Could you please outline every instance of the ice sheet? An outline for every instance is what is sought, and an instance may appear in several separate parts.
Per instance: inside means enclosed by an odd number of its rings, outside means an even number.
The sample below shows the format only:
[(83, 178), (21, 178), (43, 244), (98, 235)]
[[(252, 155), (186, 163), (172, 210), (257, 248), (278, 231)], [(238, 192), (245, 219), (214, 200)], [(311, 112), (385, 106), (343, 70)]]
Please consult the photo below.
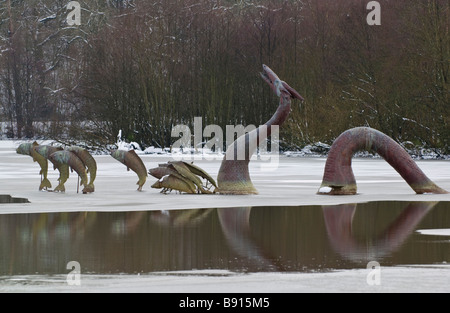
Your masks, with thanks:
[[(89, 194), (77, 193), (77, 173), (72, 173), (66, 184), (66, 193), (52, 193), (38, 190), (40, 182), (40, 167), (28, 156), (16, 154), (15, 149), (21, 142), (0, 141), (0, 193), (29, 199), (31, 204), (0, 205), (0, 213), (54, 212), (67, 211), (113, 211), (158, 210), (197, 208), (281, 205), (288, 206), (321, 204), (326, 205), (375, 201), (450, 201), (450, 194), (440, 195), (416, 195), (413, 191), (393, 168), (382, 159), (353, 159), (353, 167), (358, 186), (358, 194), (353, 196), (340, 196), (318, 195), (326, 160), (325, 158), (295, 158), (280, 156), (277, 170), (271, 171), (261, 166), (262, 161), (250, 161), (250, 174), (255, 187), (260, 191), (258, 195), (239, 196), (225, 195), (195, 195), (171, 193), (166, 195), (160, 194), (160, 190), (150, 188), (156, 179), (149, 176), (142, 192), (137, 191), (137, 175), (132, 171), (127, 171), (125, 166), (108, 155), (95, 156), (98, 169), (95, 184), (96, 192)], [(450, 190), (450, 161), (428, 161), (416, 161), (423, 171), (438, 185), (446, 190)], [(213, 177), (217, 177), (221, 161), (193, 160), (195, 164), (201, 167)], [(171, 160), (168, 155), (140, 155), (147, 168), (156, 167), (161, 163)], [(49, 164), (49, 179), (55, 187), (60, 173)]]
[(417, 232), (423, 235), (443, 236), (449, 236), (450, 238), (450, 228), (443, 228), (441, 229), (425, 229), (417, 230)]
[(367, 284), (367, 277), (372, 274), (370, 269), (359, 269), (321, 273), (254, 273), (246, 274), (215, 270), (209, 271), (190, 271), (127, 275), (85, 275), (81, 272), (80, 285), (67, 285), (65, 275), (45, 276), (36, 275), (26, 276), (0, 277), (0, 292), (38, 292), (42, 293), (51, 292), (120, 292), (179, 293), (319, 293), (381, 293), (404, 292), (411, 293), (434, 292), (447, 293), (450, 280), (450, 267), (447, 263), (434, 266), (410, 266), (380, 267), (379, 272), (379, 279), (376, 284)]

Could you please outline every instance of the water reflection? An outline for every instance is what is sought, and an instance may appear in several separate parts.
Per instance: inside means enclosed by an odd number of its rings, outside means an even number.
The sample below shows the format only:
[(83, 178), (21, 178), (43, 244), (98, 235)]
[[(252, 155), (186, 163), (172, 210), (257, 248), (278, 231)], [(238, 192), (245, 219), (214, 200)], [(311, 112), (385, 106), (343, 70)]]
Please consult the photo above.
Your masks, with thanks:
[(200, 269), (226, 269), (234, 271), (311, 271), (361, 267), (365, 268), (368, 261), (374, 260), (384, 265), (441, 263), (450, 261), (450, 244), (446, 241), (435, 241), (432, 236), (423, 236), (414, 232), (418, 228), (450, 228), (450, 203), (416, 202), (374, 202), (359, 205), (284, 207), (258, 207), (157, 211), (52, 213), (0, 215), (0, 275), (37, 274), (65, 274), (68, 261), (79, 261), (83, 273), (145, 273), (149, 272)]
[(250, 226), (250, 214), (253, 207), (239, 207), (237, 208), (221, 208), (217, 210), (219, 221), (225, 238), (230, 248), (238, 255), (249, 263), (247, 267), (255, 268), (256, 267), (262, 270), (283, 270), (283, 268), (274, 263), (274, 257), (270, 257), (268, 251), (265, 251), (252, 236)]
[(355, 261), (362, 261), (367, 262), (384, 258), (397, 250), (413, 232), (422, 219), (437, 205), (437, 202), (412, 202), (397, 216), (393, 222), (387, 227), (377, 237), (372, 237), (369, 245), (365, 242), (358, 241), (354, 235), (352, 230), (352, 226), (355, 213), (357, 209), (357, 204), (348, 204), (333, 206), (323, 206), (324, 219), (329, 240), (334, 250), (338, 252), (343, 257)]

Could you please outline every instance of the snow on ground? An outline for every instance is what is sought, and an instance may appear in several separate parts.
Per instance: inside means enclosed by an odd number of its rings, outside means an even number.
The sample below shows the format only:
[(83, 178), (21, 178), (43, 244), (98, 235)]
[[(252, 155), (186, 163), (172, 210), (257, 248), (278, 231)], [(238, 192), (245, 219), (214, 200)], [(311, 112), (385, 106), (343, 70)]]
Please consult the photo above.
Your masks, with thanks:
[[(28, 198), (31, 203), (0, 206), (0, 213), (54, 212), (65, 211), (113, 211), (158, 210), (222, 207), (280, 205), (292, 206), (321, 204), (325, 205), (385, 200), (412, 201), (450, 201), (450, 194), (440, 195), (416, 195), (395, 170), (382, 159), (353, 159), (353, 166), (358, 186), (358, 194), (353, 196), (338, 196), (316, 195), (321, 184), (326, 158), (294, 158), (283, 156), (279, 158), (278, 163), (272, 160), (275, 170), (268, 165), (267, 161), (250, 161), (250, 175), (259, 195), (234, 196), (230, 195), (195, 195), (171, 193), (165, 195), (150, 186), (157, 180), (149, 175), (141, 193), (137, 191), (137, 175), (132, 171), (127, 171), (125, 166), (108, 155), (95, 155), (98, 169), (95, 184), (96, 192), (89, 194), (77, 193), (77, 175), (73, 172), (66, 184), (66, 193), (52, 193), (38, 190), (40, 182), (40, 167), (28, 156), (16, 154), (15, 149), (21, 142), (0, 141), (0, 194), (9, 194), (15, 197)], [(416, 163), (438, 186), (450, 191), (450, 161), (442, 160), (423, 160)], [(220, 166), (220, 160), (204, 160), (191, 160), (215, 178)], [(140, 156), (148, 169), (170, 160), (170, 155), (144, 155)], [(50, 162), (48, 176), (52, 184), (56, 187), (59, 172), (52, 169)]]

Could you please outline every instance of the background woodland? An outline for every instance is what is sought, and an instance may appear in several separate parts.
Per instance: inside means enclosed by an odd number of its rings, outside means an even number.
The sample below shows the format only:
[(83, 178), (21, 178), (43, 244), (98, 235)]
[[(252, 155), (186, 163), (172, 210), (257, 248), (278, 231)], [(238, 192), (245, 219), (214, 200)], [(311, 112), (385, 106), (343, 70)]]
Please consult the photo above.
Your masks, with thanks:
[(97, 0), (81, 1), (81, 25), (67, 25), (67, 1), (53, 0), (0, 0), (0, 119), (3, 138), (48, 138), (70, 141), (82, 140), (91, 146), (102, 146), (115, 142), (120, 129), (126, 140), (137, 142), (143, 146), (169, 147), (177, 138), (171, 138), (172, 127), (178, 124), (192, 125), (195, 116), (203, 117), (203, 125), (216, 124), (225, 129), (225, 125), (261, 125), (270, 118), (278, 104), (277, 98), (259, 76), (262, 64), (266, 64), (307, 100), (303, 104), (294, 101), (289, 121), (281, 127), (282, 148), (294, 150), (318, 141), (330, 143), (343, 131), (354, 126), (368, 126), (378, 129), (403, 144), (431, 148), (449, 155), (450, 130), (449, 73), (450, 61), (449, 0), (381, 0), (381, 26), (369, 26), (366, 21), (368, 0), (337, 1), (333, 0), (271, 1), (191, 0), (177, 1)]

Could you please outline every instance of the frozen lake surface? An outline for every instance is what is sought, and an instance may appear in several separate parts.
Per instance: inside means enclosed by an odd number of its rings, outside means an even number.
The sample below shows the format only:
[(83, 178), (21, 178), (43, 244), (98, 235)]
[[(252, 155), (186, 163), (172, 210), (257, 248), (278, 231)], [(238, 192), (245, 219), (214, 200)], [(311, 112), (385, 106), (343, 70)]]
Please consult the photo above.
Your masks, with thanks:
[[(66, 193), (38, 192), (40, 167), (30, 157), (16, 154), (15, 149), (20, 142), (0, 141), (0, 193), (28, 199), (30, 203), (0, 204), (1, 247), (0, 268), (0, 291), (17, 292), (284, 292), (447, 292), (450, 284), (450, 195), (417, 195), (383, 159), (354, 159), (353, 166), (358, 186), (358, 196), (317, 196), (326, 160), (322, 158), (304, 158), (280, 157), (277, 171), (270, 171), (259, 161), (251, 161), (250, 174), (259, 195), (244, 196), (159, 194), (159, 190), (149, 188), (156, 179), (149, 177), (141, 193), (136, 190), (137, 175), (109, 156), (95, 156), (98, 167), (95, 193), (84, 195), (76, 192), (77, 175), (73, 172), (66, 184)], [(440, 187), (450, 191), (450, 161), (416, 161), (422, 170)], [(68, 285), (66, 264), (70, 261), (78, 261), (81, 268), (81, 286)], [(372, 270), (365, 267), (371, 260), (379, 263), (380, 284), (371, 285), (366, 281)], [(193, 160), (213, 177), (217, 177), (220, 161)], [(169, 156), (141, 155), (147, 169), (169, 160)], [(49, 169), (49, 179), (55, 187), (60, 172)]]

